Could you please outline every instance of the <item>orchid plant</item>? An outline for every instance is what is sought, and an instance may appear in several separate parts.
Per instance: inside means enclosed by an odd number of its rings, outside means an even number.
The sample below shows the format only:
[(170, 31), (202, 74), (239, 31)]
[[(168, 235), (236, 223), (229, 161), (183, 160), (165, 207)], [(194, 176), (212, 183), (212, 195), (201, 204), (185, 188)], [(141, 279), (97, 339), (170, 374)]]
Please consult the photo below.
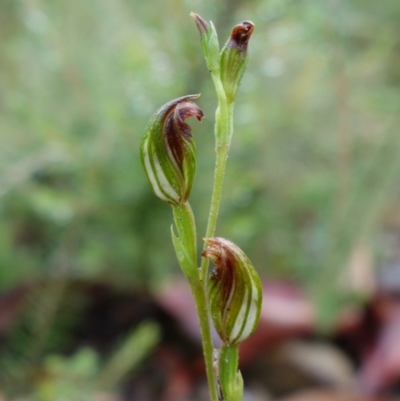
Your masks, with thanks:
[[(201, 254), (201, 264), (199, 268), (199, 255), (197, 249), (197, 234), (195, 220), (189, 201), (196, 171), (196, 149), (190, 126), (185, 121), (190, 117), (195, 117), (201, 122), (204, 113), (193, 101), (198, 98), (197, 94), (186, 95), (170, 101), (157, 110), (146, 127), (140, 149), (141, 160), (149, 182), (156, 196), (172, 206), (175, 226), (171, 228), (172, 240), (180, 266), (189, 283), (197, 309), (211, 401), (239, 401), (243, 399), (243, 381), (239, 368), (238, 345), (252, 334), (258, 323), (261, 309), (262, 291), (260, 279), (250, 260), (239, 247), (227, 239), (215, 236), (216, 227), (226, 163), (233, 132), (233, 111), (239, 85), (248, 62), (248, 44), (255, 25), (249, 21), (244, 21), (233, 28), (229, 39), (221, 51), (215, 26), (196, 14), (191, 13), (200, 34), (201, 43), (207, 66), (212, 78), (218, 99), (215, 124), (216, 160), (213, 190), (204, 247)], [(215, 353), (211, 334), (210, 317), (222, 342), (222, 347)], [(208, 269), (210, 259), (216, 267), (212, 270)]]

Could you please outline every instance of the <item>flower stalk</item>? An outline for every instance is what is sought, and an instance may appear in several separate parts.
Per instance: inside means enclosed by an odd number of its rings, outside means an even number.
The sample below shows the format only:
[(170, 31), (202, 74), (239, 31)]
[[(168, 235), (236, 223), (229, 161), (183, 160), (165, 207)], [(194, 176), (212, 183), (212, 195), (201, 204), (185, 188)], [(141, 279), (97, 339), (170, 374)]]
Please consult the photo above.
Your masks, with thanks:
[[(248, 63), (248, 43), (255, 27), (249, 20), (235, 26), (232, 31), (230, 37), (221, 52), (218, 60), (220, 67), (218, 70), (210, 70), (212, 78), (218, 99), (218, 105), (215, 116), (216, 161), (214, 175), (214, 182), (209, 216), (207, 225), (206, 238), (214, 237), (222, 194), (223, 183), (228, 155), (233, 134), (233, 117), (234, 105), (238, 88), (240, 84), (243, 74)], [(205, 283), (208, 275), (208, 269), (209, 263), (207, 259), (203, 257), (201, 266), (203, 282)], [(201, 38), (204, 35), (199, 28)]]
[(218, 362), (219, 382), (225, 400), (230, 401), (241, 401), (243, 398), (243, 379), (239, 367), (239, 352), (238, 345), (230, 345), (224, 344), (220, 350)]
[[(219, 210), (226, 164), (233, 132), (233, 109), (239, 85), (248, 62), (247, 45), (255, 26), (249, 21), (236, 25), (221, 52), (217, 34), (213, 22), (207, 22), (197, 14), (191, 13), (200, 34), (200, 40), (207, 66), (211, 74), (218, 99), (215, 124), (216, 158), (213, 190), (206, 234), (206, 244), (203, 249), (201, 267), (198, 269), (197, 234), (195, 220), (189, 201), (196, 171), (196, 149), (190, 127), (184, 120), (195, 116), (200, 122), (203, 117), (201, 109), (192, 101), (200, 95), (187, 95), (173, 100), (158, 109), (146, 127), (140, 149), (141, 160), (149, 182), (156, 196), (172, 205), (175, 227), (171, 227), (172, 241), (180, 266), (190, 285), (198, 314), (211, 401), (241, 401), (243, 396), (243, 381), (238, 366), (238, 344), (253, 332), (259, 319), (262, 293), (260, 281), (254, 268), (245, 254), (234, 244), (226, 239), (214, 236)], [(215, 375), (214, 352), (212, 340), (209, 313), (216, 329), (223, 342)], [(210, 276), (208, 265), (210, 259), (216, 267)]]

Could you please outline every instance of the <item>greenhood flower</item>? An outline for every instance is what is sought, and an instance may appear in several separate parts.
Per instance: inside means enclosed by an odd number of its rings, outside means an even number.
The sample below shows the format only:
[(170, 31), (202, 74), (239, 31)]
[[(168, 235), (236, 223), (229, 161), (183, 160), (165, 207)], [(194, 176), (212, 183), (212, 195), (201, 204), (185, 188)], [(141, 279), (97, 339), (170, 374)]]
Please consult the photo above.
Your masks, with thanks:
[(161, 199), (175, 206), (183, 204), (188, 200), (194, 180), (196, 169), (196, 150), (190, 126), (184, 122), (188, 118), (194, 116), (200, 121), (204, 117), (201, 109), (194, 103), (189, 100), (199, 98), (199, 95), (187, 95), (168, 102), (156, 111), (147, 126), (141, 144), (140, 150), (141, 160), (148, 179), (156, 195)]
[(208, 245), (201, 255), (210, 259), (216, 266), (210, 276), (208, 286), (210, 310), (212, 319), (217, 332), (225, 344), (236, 345), (251, 335), (257, 326), (261, 310), (262, 290), (260, 279), (251, 262), (241, 249), (231, 242), (223, 238), (209, 238), (205, 240)]
[(239, 86), (244, 72), (248, 63), (248, 54), (247, 49), (249, 40), (254, 30), (254, 24), (250, 21), (244, 21), (233, 28), (231, 35), (221, 52), (221, 64), (220, 68), (221, 78), (228, 101), (234, 102), (236, 95)]

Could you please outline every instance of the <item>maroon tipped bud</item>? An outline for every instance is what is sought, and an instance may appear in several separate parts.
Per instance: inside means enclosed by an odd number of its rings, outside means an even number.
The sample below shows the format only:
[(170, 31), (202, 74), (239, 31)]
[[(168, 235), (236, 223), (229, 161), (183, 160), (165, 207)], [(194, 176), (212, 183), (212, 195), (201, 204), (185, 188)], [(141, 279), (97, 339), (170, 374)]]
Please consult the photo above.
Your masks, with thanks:
[(226, 46), (231, 46), (239, 48), (242, 52), (246, 52), (249, 40), (254, 30), (254, 24), (250, 21), (243, 21), (243, 22), (235, 26), (231, 32), (231, 36)]
[(248, 43), (254, 29), (254, 24), (250, 21), (244, 21), (233, 28), (231, 35), (221, 52), (221, 78), (228, 101), (234, 102), (239, 85), (248, 63), (248, 55), (247, 51)]

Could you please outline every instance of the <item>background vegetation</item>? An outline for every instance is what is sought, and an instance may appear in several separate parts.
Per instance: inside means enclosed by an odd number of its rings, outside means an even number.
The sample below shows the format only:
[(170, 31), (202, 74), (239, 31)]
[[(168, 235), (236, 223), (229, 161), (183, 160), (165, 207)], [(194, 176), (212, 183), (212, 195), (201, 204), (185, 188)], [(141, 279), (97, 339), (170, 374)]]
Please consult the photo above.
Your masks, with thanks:
[[(375, 266), (386, 264), (391, 254), (384, 234), (399, 230), (400, 141), (398, 136), (400, 99), (400, 3), (395, 0), (330, 0), (166, 1), (157, 3), (132, 0), (87, 0), (81, 3), (65, 0), (0, 0), (0, 291), (5, 292), (21, 284), (44, 278), (74, 278), (107, 282), (118, 287), (157, 289), (179, 272), (170, 239), (171, 210), (153, 195), (143, 173), (138, 154), (142, 131), (152, 113), (167, 100), (189, 93), (202, 93), (198, 102), (206, 117), (202, 124), (192, 123), (198, 150), (198, 172), (191, 200), (201, 232), (205, 231), (213, 174), (213, 124), (216, 99), (203, 59), (198, 33), (189, 14), (192, 10), (215, 22), (222, 45), (235, 22), (250, 18), (257, 25), (250, 46), (250, 62), (238, 95), (233, 145), (226, 178), (218, 234), (229, 237), (246, 251), (263, 277), (294, 281), (305, 287), (319, 309), (322, 324), (332, 321), (342, 303), (363, 299), (370, 289), (349, 270), (353, 256), (361, 253)], [(52, 305), (60, 292), (54, 289)]]

